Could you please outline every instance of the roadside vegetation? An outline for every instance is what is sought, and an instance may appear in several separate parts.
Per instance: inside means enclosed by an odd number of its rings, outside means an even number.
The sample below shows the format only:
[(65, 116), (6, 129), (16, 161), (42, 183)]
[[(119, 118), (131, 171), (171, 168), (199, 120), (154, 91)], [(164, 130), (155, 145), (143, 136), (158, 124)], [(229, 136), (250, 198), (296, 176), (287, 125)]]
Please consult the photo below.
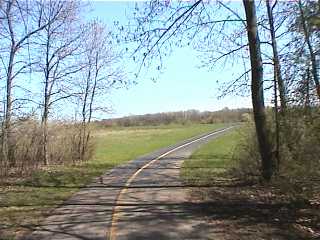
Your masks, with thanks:
[(236, 167), (237, 162), (234, 155), (236, 152), (235, 150), (241, 139), (241, 134), (239, 129), (236, 129), (221, 136), (200, 147), (197, 151), (193, 153), (191, 157), (183, 163), (181, 171), (181, 176), (187, 184), (203, 186), (204, 185), (210, 185), (216, 181), (220, 180), (224, 180), (228, 177), (231, 170)]
[[(259, 170), (259, 156), (253, 123), (249, 122), (201, 147), (183, 164), (180, 175), (183, 181), (189, 186), (198, 186), (198, 188), (191, 188), (190, 193), (192, 201), (200, 202), (205, 204), (209, 221), (222, 221), (225, 227), (234, 229), (224, 235), (227, 239), (236, 237), (246, 236), (242, 239), (250, 237), (257, 239), (262, 239), (267, 235), (277, 239), (318, 239), (320, 235), (320, 217), (319, 213), (320, 195), (319, 179), (320, 173), (318, 164), (313, 160), (318, 157), (313, 154), (319, 154), (317, 146), (309, 146), (313, 139), (318, 137), (319, 132), (305, 125), (301, 119), (294, 119), (288, 133), (283, 133), (282, 137), (286, 137), (289, 133), (291, 142), (295, 142), (296, 149), (289, 151), (287, 145), (281, 145), (282, 152), (287, 151), (285, 155), (281, 155), (281, 168), (276, 176), (268, 183), (261, 181), (261, 174)], [(251, 224), (245, 224), (248, 220)]]
[(39, 169), (32, 174), (23, 178), (6, 178), (1, 187), (0, 204), (0, 238), (5, 239), (10, 236), (14, 239), (26, 233), (30, 227), (38, 224), (45, 215), (50, 214), (50, 210), (60, 204), (69, 197), (81, 187), (91, 182), (94, 178), (99, 176), (111, 168), (142, 155), (178, 142), (187, 138), (223, 127), (225, 124), (194, 124), (190, 125), (171, 125), (119, 128), (111, 128), (96, 127), (93, 131), (93, 139), (95, 148), (91, 160), (77, 164), (69, 164), (57, 165)]

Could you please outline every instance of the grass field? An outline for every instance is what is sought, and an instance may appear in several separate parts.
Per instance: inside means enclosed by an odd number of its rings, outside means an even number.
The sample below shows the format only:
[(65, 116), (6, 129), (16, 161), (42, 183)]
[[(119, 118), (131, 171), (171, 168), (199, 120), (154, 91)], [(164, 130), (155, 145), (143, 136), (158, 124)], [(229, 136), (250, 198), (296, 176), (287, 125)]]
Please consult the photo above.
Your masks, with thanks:
[(94, 156), (92, 160), (79, 166), (59, 166), (36, 172), (31, 178), (18, 180), (15, 186), (0, 187), (0, 227), (0, 239), (7, 235), (7, 239), (12, 239), (28, 231), (25, 225), (30, 225), (37, 224), (49, 210), (55, 207), (69, 197), (81, 187), (90, 182), (92, 178), (100, 175), (109, 169), (139, 156), (163, 147), (173, 144), (190, 137), (219, 128), (224, 126), (221, 124), (209, 125), (201, 124), (196, 125), (173, 125), (153, 127), (138, 127), (111, 129), (96, 129), (93, 134), (96, 148)]
[(240, 134), (237, 129), (231, 131), (220, 137), (211, 141), (207, 144), (201, 147), (195, 152), (194, 152), (190, 158), (184, 162), (182, 167), (181, 174), (182, 179), (189, 184), (196, 185), (205, 185), (209, 184), (213, 181), (223, 177), (235, 164), (233, 156), (235, 148), (240, 139)]

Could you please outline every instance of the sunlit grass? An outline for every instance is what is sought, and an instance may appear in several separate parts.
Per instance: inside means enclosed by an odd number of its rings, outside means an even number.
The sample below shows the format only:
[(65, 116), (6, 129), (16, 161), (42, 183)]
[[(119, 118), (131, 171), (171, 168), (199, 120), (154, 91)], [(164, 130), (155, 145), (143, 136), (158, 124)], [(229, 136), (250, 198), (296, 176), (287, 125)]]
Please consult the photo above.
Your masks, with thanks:
[(222, 127), (222, 124), (217, 124), (213, 125), (207, 124), (198, 124), (196, 125), (173, 125), (150, 128), (131, 128), (105, 132), (105, 135), (99, 135), (99, 130), (97, 133), (97, 151), (93, 163), (96, 164), (109, 164), (114, 166), (135, 158), (140, 155), (146, 154), (159, 148), (167, 146), (190, 137)]
[(237, 144), (240, 140), (240, 133), (236, 130), (232, 131), (211, 141), (207, 144), (201, 147), (187, 160), (183, 164), (181, 172), (181, 178), (189, 184), (209, 185), (213, 181), (219, 178), (223, 178), (228, 171), (234, 166), (235, 162), (233, 156), (235, 148)]

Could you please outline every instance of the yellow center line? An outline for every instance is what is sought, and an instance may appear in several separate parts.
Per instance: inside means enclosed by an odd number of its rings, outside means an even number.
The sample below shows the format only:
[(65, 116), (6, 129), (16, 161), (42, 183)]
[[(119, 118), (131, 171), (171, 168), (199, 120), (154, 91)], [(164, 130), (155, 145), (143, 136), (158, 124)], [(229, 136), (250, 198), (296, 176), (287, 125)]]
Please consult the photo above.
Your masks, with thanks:
[(109, 235), (109, 240), (116, 240), (116, 224), (119, 218), (119, 213), (120, 213), (119, 209), (121, 208), (121, 196), (125, 194), (128, 190), (129, 187), (137, 175), (143, 170), (158, 160), (168, 155), (173, 152), (190, 145), (196, 142), (200, 141), (209, 137), (228, 130), (232, 128), (234, 126), (219, 130), (191, 141), (181, 145), (173, 149), (166, 152), (144, 165), (133, 174), (127, 181), (124, 187), (119, 193), (115, 202), (115, 206), (114, 206), (112, 214), (111, 225)]

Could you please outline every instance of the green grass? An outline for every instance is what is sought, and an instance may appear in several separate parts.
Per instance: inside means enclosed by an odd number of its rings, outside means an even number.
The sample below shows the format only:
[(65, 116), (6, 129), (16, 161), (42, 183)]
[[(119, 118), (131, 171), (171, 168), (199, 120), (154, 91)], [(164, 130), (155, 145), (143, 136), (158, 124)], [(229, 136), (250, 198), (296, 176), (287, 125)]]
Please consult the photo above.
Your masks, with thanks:
[(30, 178), (17, 180), (17, 186), (3, 187), (0, 186), (0, 204), (10, 206), (8, 207), (0, 207), (0, 225), (8, 227), (1, 233), (2, 229), (0, 227), (0, 238), (5, 235), (17, 236), (21, 230), (26, 231), (19, 226), (22, 224), (38, 224), (45, 212), (60, 204), (69, 197), (81, 187), (89, 183), (95, 177), (99, 176), (109, 169), (157, 149), (174, 144), (180, 141), (193, 136), (223, 127), (223, 124), (194, 124), (192, 125), (174, 125), (151, 127), (137, 127), (109, 129), (96, 129), (93, 134), (96, 147), (94, 157), (89, 162), (76, 166), (56, 166), (46, 170), (37, 171)]
[(219, 179), (224, 178), (230, 169), (234, 166), (235, 162), (233, 155), (235, 148), (237, 144), (240, 140), (240, 135), (237, 129), (227, 133), (226, 134), (211, 141), (207, 144), (200, 147), (197, 151), (193, 153), (191, 157), (183, 163), (181, 174), (182, 179), (188, 183), (188, 184), (203, 185), (209, 184), (213, 181)]
[(107, 164), (114, 166), (135, 158), (138, 156), (148, 153), (157, 149), (171, 145), (187, 138), (223, 127), (223, 124), (198, 124), (196, 125), (176, 125), (162, 126), (150, 128), (151, 127), (134, 128), (97, 132), (96, 131), (97, 145), (97, 152), (94, 160), (94, 164), (102, 165)]

